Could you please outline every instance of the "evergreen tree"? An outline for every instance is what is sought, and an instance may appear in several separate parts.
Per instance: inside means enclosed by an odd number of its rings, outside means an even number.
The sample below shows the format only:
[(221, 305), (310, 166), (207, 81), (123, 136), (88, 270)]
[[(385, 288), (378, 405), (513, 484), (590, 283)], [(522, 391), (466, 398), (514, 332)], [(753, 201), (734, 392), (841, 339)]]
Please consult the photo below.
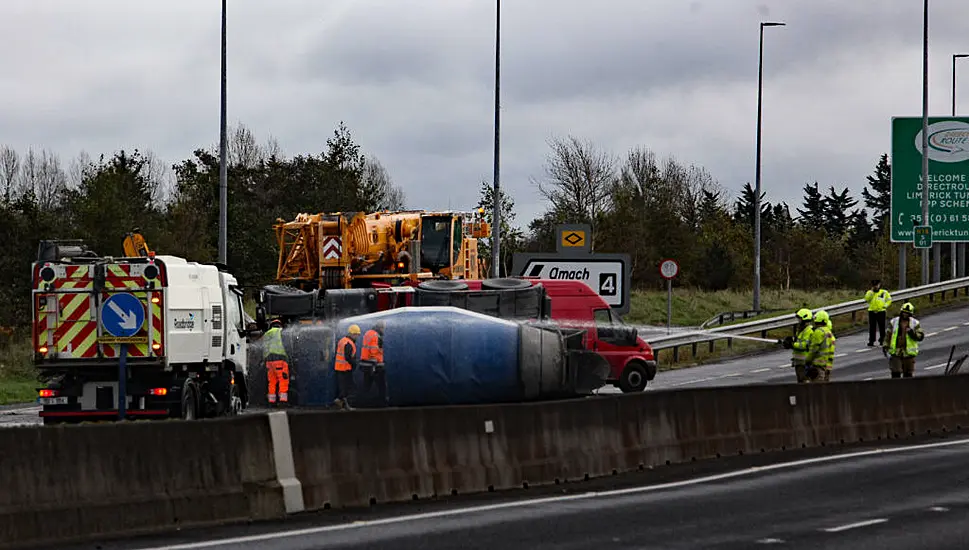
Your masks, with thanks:
[(858, 202), (855, 198), (851, 197), (849, 189), (846, 187), (840, 192), (836, 191), (832, 185), (823, 200), (824, 218), (822, 224), (829, 235), (834, 239), (839, 239), (845, 236), (848, 232), (851, 225), (854, 214), (852, 209), (856, 206)]
[(827, 212), (826, 209), (826, 203), (822, 194), (819, 190), (819, 186), (816, 181), (813, 185), (809, 184), (805, 185), (803, 189), (803, 208), (798, 208), (799, 217), (801, 226), (811, 229), (818, 229), (823, 228)]
[(868, 187), (862, 190), (862, 194), (866, 207), (873, 211), (873, 220), (880, 234), (888, 229), (888, 216), (890, 212), (891, 190), (891, 168), (887, 154), (883, 154), (880, 158), (872, 175), (867, 176)]
[[(735, 221), (752, 229), (754, 228), (754, 203), (756, 194), (751, 184), (747, 181), (742, 190), (741, 195), (735, 203), (734, 212), (733, 216)], [(760, 197), (761, 217), (761, 223), (762, 229), (771, 224), (771, 215), (773, 207), (770, 203), (766, 201), (766, 193), (762, 192)]]

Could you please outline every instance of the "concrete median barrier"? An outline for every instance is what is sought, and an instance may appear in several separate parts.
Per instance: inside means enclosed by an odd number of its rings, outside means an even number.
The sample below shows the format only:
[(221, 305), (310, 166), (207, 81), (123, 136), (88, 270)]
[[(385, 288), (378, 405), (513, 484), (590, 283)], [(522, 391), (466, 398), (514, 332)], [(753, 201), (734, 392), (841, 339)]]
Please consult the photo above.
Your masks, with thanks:
[(191, 422), (172, 421), (57, 427), (11, 428), (0, 432), (0, 549), (28, 543), (50, 547), (66, 541), (101, 538), (201, 525), (273, 518), (308, 510), (356, 506), (575, 481), (657, 466), (721, 457), (969, 429), (969, 375), (808, 385), (772, 385), (693, 389), (522, 404), (334, 411), (295, 411)]
[(277, 479), (270, 426), (266, 415), (189, 422), (167, 421), (51, 427), (28, 427), (0, 430), (0, 549), (32, 544), (50, 549), (63, 542), (158, 531), (241, 520), (274, 518), (284, 515), (283, 491)]
[(648, 467), (716, 457), (884, 439), (969, 428), (969, 376), (955, 376), (840, 383), (810, 386), (774, 385), (707, 388), (530, 404), (337, 412), (295, 412), (290, 415), (296, 477), (301, 482), (306, 509), (320, 509), (547, 484), (596, 477)]

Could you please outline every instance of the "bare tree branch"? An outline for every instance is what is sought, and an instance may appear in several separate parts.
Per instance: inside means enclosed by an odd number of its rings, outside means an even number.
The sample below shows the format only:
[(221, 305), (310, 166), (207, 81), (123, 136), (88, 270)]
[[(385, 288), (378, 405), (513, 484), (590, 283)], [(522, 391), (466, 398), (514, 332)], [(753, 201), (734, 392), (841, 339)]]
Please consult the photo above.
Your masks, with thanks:
[(594, 237), (596, 224), (610, 206), (611, 198), (611, 191), (616, 180), (616, 159), (589, 142), (582, 142), (572, 135), (565, 139), (554, 138), (549, 141), (551, 150), (546, 163), (546, 181), (538, 183), (539, 193), (552, 204), (553, 209), (572, 221), (588, 223), (592, 228)]
[(20, 159), (17, 151), (7, 146), (0, 147), (0, 184), (5, 202), (10, 203), (15, 196), (15, 188), (20, 172)]

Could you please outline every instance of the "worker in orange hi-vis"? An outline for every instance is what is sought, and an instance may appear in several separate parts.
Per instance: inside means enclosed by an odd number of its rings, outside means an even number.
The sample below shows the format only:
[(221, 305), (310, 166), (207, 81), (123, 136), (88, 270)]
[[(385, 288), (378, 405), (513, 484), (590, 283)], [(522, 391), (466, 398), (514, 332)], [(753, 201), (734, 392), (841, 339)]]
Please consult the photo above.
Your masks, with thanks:
[(348, 333), (338, 341), (335, 352), (334, 368), (338, 387), (338, 396), (334, 403), (339, 408), (350, 409), (349, 400), (354, 392), (353, 370), (357, 363), (356, 355), (357, 349), (356, 342), (361, 332), (359, 325), (353, 324), (348, 327)]
[(270, 406), (275, 406), (277, 399), (277, 381), (279, 392), (278, 396), (280, 404), (288, 404), (289, 374), (288, 356), (282, 341), (282, 322), (278, 319), (273, 319), (270, 324), (270, 329), (263, 335), (263, 354), (267, 370), (268, 384), (268, 394), (267, 399)]
[(386, 387), (383, 338), (385, 325), (383, 321), (378, 321), (375, 326), (364, 334), (360, 363), (364, 373), (364, 392), (368, 394), (372, 386), (376, 383), (380, 405), (386, 405)]

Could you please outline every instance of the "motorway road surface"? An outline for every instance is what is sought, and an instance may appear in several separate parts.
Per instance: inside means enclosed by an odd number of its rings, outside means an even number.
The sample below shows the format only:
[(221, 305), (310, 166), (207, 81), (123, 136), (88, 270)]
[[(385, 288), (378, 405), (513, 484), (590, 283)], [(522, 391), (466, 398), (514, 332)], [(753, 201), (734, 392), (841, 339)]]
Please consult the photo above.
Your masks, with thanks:
[(370, 511), (308, 514), (289, 521), (186, 532), (175, 535), (114, 542), (90, 543), (76, 549), (127, 550), (263, 549), (267, 550), (368, 549), (476, 550), (602, 549), (749, 549), (758, 547), (897, 550), (965, 548), (969, 539), (969, 438), (908, 445), (889, 445), (689, 478), (664, 483), (593, 492), (578, 485), (575, 493), (516, 500), (467, 502), (443, 508), (414, 504), (383, 512), (379, 506)]
[[(778, 351), (742, 358), (727, 360), (707, 365), (661, 372), (650, 383), (647, 389), (656, 390), (711, 386), (728, 386), (758, 383), (792, 383), (797, 381), (790, 363), (791, 351), (778, 347)], [(916, 376), (942, 374), (949, 356), (951, 346), (957, 346), (953, 360), (969, 352), (969, 309), (960, 308), (923, 316), (916, 316), (922, 324), (927, 337), (920, 345), (920, 352), (916, 364)], [(831, 381), (890, 378), (888, 363), (877, 344), (872, 348), (866, 347), (868, 333), (866, 328), (864, 332), (837, 337), (836, 354)], [(610, 387), (600, 393), (614, 393)], [(959, 372), (969, 372), (968, 364)]]

